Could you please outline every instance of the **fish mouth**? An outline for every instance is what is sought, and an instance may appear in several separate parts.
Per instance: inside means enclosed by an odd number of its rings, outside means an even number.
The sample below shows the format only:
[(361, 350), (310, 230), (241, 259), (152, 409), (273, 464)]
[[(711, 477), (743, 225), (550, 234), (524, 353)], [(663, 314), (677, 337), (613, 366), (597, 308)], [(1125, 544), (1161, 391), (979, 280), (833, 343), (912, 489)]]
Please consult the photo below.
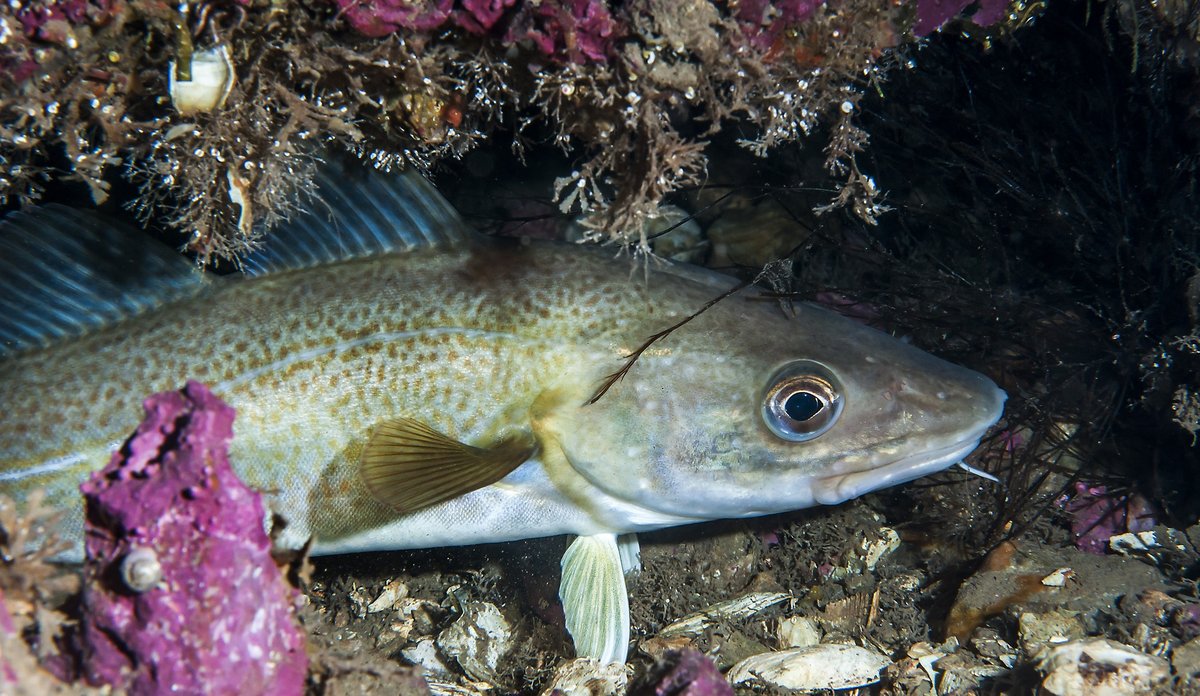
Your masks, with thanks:
[(918, 453), (882, 466), (820, 478), (813, 482), (812, 490), (815, 502), (826, 505), (835, 505), (877, 490), (905, 483), (930, 474), (944, 470), (958, 463), (977, 448), (985, 432), (992, 426), (990, 424), (972, 432), (969, 436), (950, 445)]
[(991, 389), (983, 388), (977, 392), (985, 402), (976, 406), (975, 426), (966, 435), (943, 446), (921, 451), (889, 463), (861, 470), (838, 473), (816, 479), (811, 488), (813, 500), (820, 504), (835, 505), (877, 490), (905, 483), (946, 469), (959, 463), (978, 447), (985, 433), (999, 421), (1003, 414), (1007, 395), (984, 376), (977, 376)]

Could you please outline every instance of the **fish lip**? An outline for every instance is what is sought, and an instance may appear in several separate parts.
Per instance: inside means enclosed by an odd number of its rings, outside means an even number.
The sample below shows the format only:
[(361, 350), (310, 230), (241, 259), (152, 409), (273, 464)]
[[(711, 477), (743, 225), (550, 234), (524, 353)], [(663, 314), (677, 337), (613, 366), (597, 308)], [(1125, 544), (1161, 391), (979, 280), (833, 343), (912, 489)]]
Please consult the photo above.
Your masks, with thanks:
[(978, 447), (983, 435), (991, 424), (966, 438), (944, 447), (925, 451), (875, 468), (823, 477), (813, 482), (812, 490), (815, 502), (826, 505), (835, 505), (877, 490), (902, 484), (946, 469), (958, 463)]

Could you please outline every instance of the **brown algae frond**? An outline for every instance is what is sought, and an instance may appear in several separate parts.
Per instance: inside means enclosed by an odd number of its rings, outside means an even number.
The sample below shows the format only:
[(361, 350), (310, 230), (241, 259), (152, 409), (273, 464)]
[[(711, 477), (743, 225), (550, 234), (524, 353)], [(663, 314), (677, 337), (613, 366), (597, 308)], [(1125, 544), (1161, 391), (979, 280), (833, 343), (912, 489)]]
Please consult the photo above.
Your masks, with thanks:
[[(349, 150), (382, 166), (431, 167), (444, 158), (457, 158), (496, 133), (506, 133), (519, 153), (531, 137), (546, 137), (581, 159), (574, 172), (556, 182), (561, 209), (585, 214), (591, 236), (649, 248), (641, 228), (667, 194), (705, 181), (709, 140), (734, 124), (744, 146), (760, 157), (810, 135), (823, 121), (833, 123), (825, 168), (843, 181), (830, 205), (847, 206), (868, 222), (884, 209), (873, 183), (856, 162), (867, 136), (854, 124), (859, 96), (877, 87), (897, 45), (910, 35), (915, 18), (905, 7), (858, 0), (718, 3), (707, 0), (607, 2), (600, 0), (488, 3), (471, 0), (424, 2), (313, 0), (203, 0), (173, 8), (146, 0), (51, 0), (0, 9), (0, 69), (13, 86), (0, 99), (0, 203), (34, 203), (51, 180), (86, 182), (97, 204), (105, 201), (117, 173), (136, 184), (136, 212), (180, 231), (202, 262), (238, 258), (254, 247), (263, 231), (304, 203), (318, 162), (312, 153)], [(921, 20), (937, 27), (953, 13), (942, 10)]]

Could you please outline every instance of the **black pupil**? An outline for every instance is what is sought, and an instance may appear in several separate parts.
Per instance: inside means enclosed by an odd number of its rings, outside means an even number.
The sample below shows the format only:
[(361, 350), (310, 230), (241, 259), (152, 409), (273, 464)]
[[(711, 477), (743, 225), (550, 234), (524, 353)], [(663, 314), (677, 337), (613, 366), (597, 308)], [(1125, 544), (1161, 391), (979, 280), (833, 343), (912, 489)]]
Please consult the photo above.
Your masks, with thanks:
[(790, 418), (798, 422), (805, 422), (816, 416), (824, 408), (824, 403), (816, 396), (809, 392), (799, 391), (788, 397), (784, 404), (783, 409)]

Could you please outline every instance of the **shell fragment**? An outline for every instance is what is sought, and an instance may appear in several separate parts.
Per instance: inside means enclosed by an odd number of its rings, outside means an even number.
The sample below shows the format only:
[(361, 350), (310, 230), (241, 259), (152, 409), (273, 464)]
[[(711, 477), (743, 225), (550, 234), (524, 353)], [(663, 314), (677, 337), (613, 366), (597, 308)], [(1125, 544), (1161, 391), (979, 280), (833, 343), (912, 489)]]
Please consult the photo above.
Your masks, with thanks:
[(1126, 694), (1147, 693), (1170, 676), (1170, 666), (1164, 658), (1147, 655), (1117, 642), (1102, 638), (1087, 638), (1049, 647), (1039, 655), (1038, 668), (1045, 676), (1042, 686), (1047, 692), (1056, 696), (1122, 696)]
[(688, 616), (665, 627), (658, 635), (664, 638), (683, 635), (694, 636), (701, 634), (710, 626), (720, 621), (752, 617), (768, 609), (792, 598), (791, 594), (772, 592), (752, 593), (713, 605), (697, 613)]
[(726, 678), (736, 686), (764, 686), (796, 691), (834, 690), (864, 687), (879, 682), (881, 671), (893, 663), (887, 657), (871, 649), (852, 645), (822, 644), (790, 650), (755, 655), (740, 662), (731, 669)]

